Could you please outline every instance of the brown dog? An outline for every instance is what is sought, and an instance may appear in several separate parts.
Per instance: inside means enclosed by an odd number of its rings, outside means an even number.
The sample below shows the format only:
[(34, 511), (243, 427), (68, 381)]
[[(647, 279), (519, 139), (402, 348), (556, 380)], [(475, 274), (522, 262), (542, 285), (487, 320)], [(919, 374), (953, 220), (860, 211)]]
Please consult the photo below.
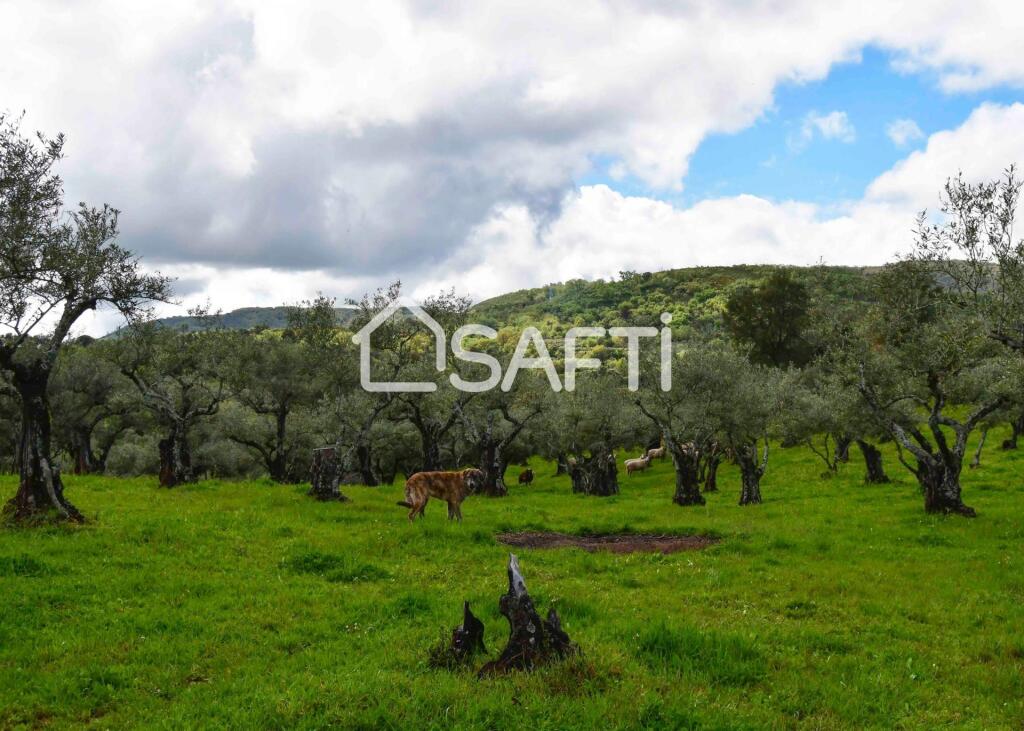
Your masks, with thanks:
[(460, 507), (463, 500), (478, 489), (483, 484), (484, 474), (481, 470), (473, 468), (455, 472), (451, 471), (419, 472), (408, 478), (405, 487), (405, 501), (400, 501), (396, 504), (411, 509), (408, 517), (411, 522), (418, 515), (423, 517), (426, 504), (431, 496), (448, 502), (448, 520), (455, 518), (461, 522), (462, 516)]

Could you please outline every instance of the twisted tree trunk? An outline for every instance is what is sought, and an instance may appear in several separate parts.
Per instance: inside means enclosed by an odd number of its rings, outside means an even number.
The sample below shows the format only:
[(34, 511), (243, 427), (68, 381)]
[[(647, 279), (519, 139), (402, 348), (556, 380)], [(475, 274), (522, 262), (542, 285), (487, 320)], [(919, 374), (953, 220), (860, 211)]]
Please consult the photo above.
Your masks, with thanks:
[(864, 458), (866, 467), (865, 482), (869, 484), (882, 484), (889, 483), (890, 479), (884, 471), (882, 453), (877, 447), (863, 439), (858, 439), (857, 444)]
[(378, 477), (373, 471), (371, 450), (368, 444), (361, 443), (356, 446), (356, 455), (359, 471), (363, 484), (369, 486), (377, 486), (379, 483)]
[(960, 464), (949, 464), (940, 457), (918, 462), (917, 478), (924, 495), (926, 513), (953, 513), (969, 517), (976, 517), (976, 511), (963, 503), (960, 481)]
[(171, 430), (167, 437), (161, 440), (158, 445), (160, 458), (159, 477), (159, 486), (169, 488), (197, 481), (192, 468), (192, 457), (187, 435), (187, 430), (183, 424), (177, 423)]
[(680, 444), (674, 440), (665, 440), (671, 454), (675, 471), (676, 485), (673, 502), (678, 505), (685, 506), (705, 504), (705, 499), (701, 493), (698, 472), (700, 453), (692, 444)]
[(703, 492), (717, 492), (717, 472), (722, 459), (722, 450), (716, 442), (709, 449), (703, 465)]
[(969, 469), (976, 469), (980, 467), (982, 453), (986, 442), (989, 429), (987, 427), (982, 429), (977, 447), (970, 463), (969, 464)]
[(752, 442), (735, 449), (737, 463), (740, 469), (741, 477), (741, 493), (739, 505), (760, 504), (762, 500), (760, 489), (760, 480), (766, 471), (768, 456), (768, 447), (766, 442), (764, 449), (763, 461), (759, 464), (757, 460), (757, 442)]
[(556, 456), (556, 469), (555, 476), (558, 476), (568, 474), (569, 471), (567, 457), (564, 453), (558, 453)]
[(834, 435), (835, 445), (834, 459), (836, 463), (847, 463), (849, 460), (849, 454), (850, 448), (853, 442), (853, 438), (847, 434), (838, 434)]
[(587, 495), (608, 496), (619, 494), (619, 488), (617, 480), (617, 467), (614, 455), (611, 450), (603, 449), (598, 449), (588, 457), (578, 456), (575, 465), (570, 467), (570, 474), (573, 492)]
[(15, 369), (13, 381), (22, 402), (22, 421), (18, 455), (19, 471), (19, 489), (4, 507), (3, 513), (19, 521), (54, 514), (61, 519), (73, 522), (84, 522), (84, 516), (66, 499), (58, 465), (53, 462), (51, 455), (51, 426), (46, 392), (50, 370), (44, 363), (33, 367), (19, 366)]
[(73, 473), (77, 475), (90, 474), (96, 470), (96, 461), (92, 448), (91, 430), (79, 427), (73, 430), (70, 438), (74, 461)]
[(480, 490), (481, 494), (491, 497), (503, 497), (507, 495), (508, 491), (505, 479), (508, 463), (507, 459), (504, 455), (501, 444), (493, 441), (487, 441), (483, 446), (480, 468), (484, 475), (484, 480)]
[(1003, 442), (1002, 449), (1007, 450), (1014, 450), (1018, 448), (1018, 443), (1019, 439), (1024, 433), (1024, 411), (1019, 416), (1010, 422), (1011, 430), (1011, 437)]

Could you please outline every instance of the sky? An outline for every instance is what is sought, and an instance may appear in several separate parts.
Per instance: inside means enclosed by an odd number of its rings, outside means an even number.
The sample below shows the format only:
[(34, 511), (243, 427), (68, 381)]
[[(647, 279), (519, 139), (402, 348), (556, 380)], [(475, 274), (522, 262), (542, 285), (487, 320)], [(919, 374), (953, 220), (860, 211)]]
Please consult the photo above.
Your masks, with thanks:
[[(177, 304), (161, 306), (159, 314), (179, 314), (188, 306), (207, 302), (215, 309), (292, 304), (321, 292), (345, 300), (399, 279), (414, 298), (451, 288), (476, 299), (571, 278), (615, 278), (620, 271), (741, 263), (876, 265), (891, 260), (911, 244), (915, 213), (937, 207), (942, 183), (960, 170), (970, 179), (996, 178), (1010, 163), (1024, 163), (1024, 6), (1008, 0), (901, 2), (791, 0), (498, 2), (190, 2), (0, 0), (0, 110), (24, 115), (23, 127), (68, 136), (62, 168), (68, 202), (110, 203), (122, 211), (120, 243), (139, 254), (145, 267), (176, 277)], [(81, 323), (81, 332), (103, 333), (117, 326), (116, 312), (98, 312)]]

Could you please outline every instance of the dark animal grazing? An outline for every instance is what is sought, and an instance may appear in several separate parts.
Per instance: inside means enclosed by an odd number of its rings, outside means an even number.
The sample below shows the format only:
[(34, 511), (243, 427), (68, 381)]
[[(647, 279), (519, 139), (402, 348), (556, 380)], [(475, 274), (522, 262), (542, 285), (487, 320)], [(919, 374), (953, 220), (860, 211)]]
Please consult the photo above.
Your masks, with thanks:
[(422, 517), (429, 498), (433, 497), (446, 501), (448, 505), (448, 518), (462, 521), (461, 503), (469, 495), (475, 492), (483, 484), (484, 474), (480, 469), (467, 469), (455, 472), (451, 471), (419, 472), (409, 477), (405, 486), (405, 501), (400, 501), (396, 504), (411, 509), (408, 517), (411, 522), (418, 515)]
[(532, 470), (528, 468), (520, 473), (518, 477), (518, 482), (521, 486), (522, 484), (528, 485), (532, 484), (534, 478), (534, 474)]

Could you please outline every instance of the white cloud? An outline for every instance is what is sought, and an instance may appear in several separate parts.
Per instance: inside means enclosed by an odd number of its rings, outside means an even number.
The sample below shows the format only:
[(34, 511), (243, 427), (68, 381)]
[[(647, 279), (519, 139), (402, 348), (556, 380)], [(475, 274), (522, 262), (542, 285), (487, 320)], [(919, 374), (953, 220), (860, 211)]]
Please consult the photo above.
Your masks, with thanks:
[[(1024, 83), (1024, 54), (1018, 53), (1020, 11), (998, 0), (965, 5), (955, 0), (817, 2), (682, 4), (650, 0), (610, 0), (425, 3), (417, 0), (364, 3), (182, 0), (163, 4), (100, 0), (81, 8), (59, 0), (0, 0), (0, 88), (8, 110), (27, 109), (29, 127), (69, 133), (65, 170), (69, 200), (108, 201), (123, 210), (123, 242), (155, 266), (204, 266), (223, 282), (209, 289), (227, 300), (286, 296), (247, 290), (243, 271), (289, 271), (310, 286), (317, 275), (341, 287), (396, 277), (424, 284), (465, 257), (466, 246), (503, 219), (527, 216), (534, 230), (560, 229), (571, 247), (568, 221), (610, 205), (620, 213), (606, 220), (625, 241), (628, 220), (650, 233), (680, 231), (679, 214), (689, 234), (706, 215), (734, 206), (755, 221), (803, 220), (744, 199), (724, 199), (681, 211), (586, 191), (574, 198), (573, 185), (595, 159), (610, 160), (615, 173), (663, 190), (682, 188), (692, 153), (709, 134), (743, 130), (771, 107), (777, 85), (823, 79), (837, 62), (854, 60), (868, 44), (894, 52), (902, 69), (932, 74), (947, 91)], [(812, 133), (849, 138), (850, 121), (825, 114)], [(558, 257), (561, 271), (590, 270), (589, 259)], [(790, 250), (789, 238), (779, 228), (765, 253)], [(610, 263), (623, 255), (601, 250), (599, 259)]]
[(886, 126), (886, 133), (890, 140), (898, 147), (905, 147), (908, 143), (924, 138), (924, 133), (913, 119), (898, 119), (893, 121)]
[(856, 132), (845, 111), (833, 111), (823, 115), (813, 110), (806, 114), (802, 121), (799, 133), (796, 137), (790, 140), (790, 146), (795, 149), (800, 149), (806, 146), (817, 136), (827, 140), (836, 140), (847, 144), (856, 141)]
[(810, 265), (820, 260), (837, 265), (882, 265), (910, 246), (915, 213), (926, 207), (935, 208), (944, 179), (962, 169), (967, 178), (975, 180), (998, 178), (1007, 164), (1024, 160), (1024, 139), (1014, 133), (1024, 125), (1024, 103), (1008, 106), (982, 105), (959, 128), (931, 135), (925, 148), (912, 154), (872, 182), (862, 199), (828, 210), (813, 204), (791, 201), (777, 203), (749, 195), (706, 200), (684, 209), (650, 198), (625, 196), (604, 186), (588, 186), (568, 195), (559, 218), (550, 222), (537, 222), (524, 207), (503, 207), (475, 231), (465, 249), (420, 284), (421, 295), (448, 285), (481, 297), (580, 276), (612, 278), (620, 270), (652, 271), (674, 267), (758, 263)]

